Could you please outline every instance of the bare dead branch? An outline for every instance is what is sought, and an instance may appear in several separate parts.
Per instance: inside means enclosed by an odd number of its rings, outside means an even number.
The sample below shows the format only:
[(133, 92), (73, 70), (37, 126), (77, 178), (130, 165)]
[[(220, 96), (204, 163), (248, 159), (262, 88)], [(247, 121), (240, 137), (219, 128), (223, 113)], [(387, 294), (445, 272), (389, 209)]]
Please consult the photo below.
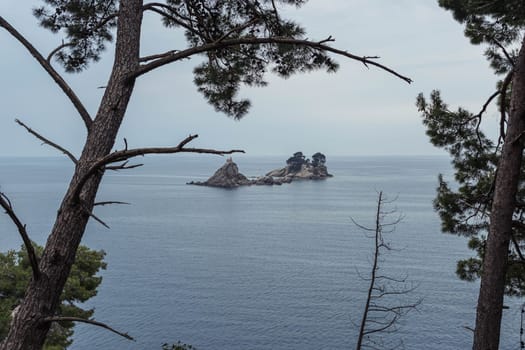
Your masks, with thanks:
[[(379, 191), (375, 216), (375, 228), (369, 228), (358, 224), (352, 219), (353, 223), (358, 227), (366, 231), (373, 231), (372, 238), (374, 241), (374, 249), (372, 255), (372, 265), (369, 277), (363, 279), (368, 282), (368, 287), (367, 296), (361, 320), (356, 347), (356, 350), (361, 350), (365, 348), (374, 348), (378, 343), (369, 336), (378, 333), (391, 333), (397, 330), (396, 326), (397, 320), (421, 304), (421, 298), (414, 303), (396, 304), (392, 306), (388, 305), (384, 300), (413, 292), (419, 286), (406, 283), (407, 276), (399, 278), (379, 274), (380, 265), (384, 261), (379, 257), (386, 251), (392, 250), (389, 244), (384, 239), (382, 234), (392, 232), (397, 224), (402, 220), (403, 216), (399, 214), (398, 218), (386, 223), (383, 221), (387, 218), (397, 212), (394, 210), (386, 210), (382, 207), (393, 202), (384, 197), (382, 191)], [(384, 230), (384, 227), (394, 227), (390, 230)], [(386, 349), (382, 346), (378, 348)]]
[(330, 52), (339, 55), (367, 64), (375, 66), (390, 73), (395, 76), (409, 83), (413, 80), (398, 73), (392, 69), (386, 66), (376, 62), (366, 56), (358, 56), (343, 50), (337, 49), (320, 42), (282, 37), (268, 37), (262, 38), (244, 37), (238, 38), (230, 39), (209, 43), (179, 51), (164, 56), (141, 66), (127, 78), (132, 80), (142, 75), (155, 69), (182, 59), (188, 58), (197, 54), (219, 49), (223, 49), (228, 47), (242, 45), (282, 44), (310, 47), (322, 51)]
[(238, 32), (240, 33), (243, 30), (256, 23), (261, 19), (255, 18), (239, 26), (233, 28), (229, 31), (227, 32), (217, 40), (215, 41), (218, 42), (222, 41), (224, 40), (230, 36), (232, 34)]
[(487, 99), (487, 100), (482, 107), (481, 111), (476, 115), (477, 118), (481, 118), (484, 112), (485, 114), (486, 110), (495, 97), (496, 97), (503, 91), (499, 90), (495, 92)]
[(475, 331), (472, 327), (468, 326), (463, 326), (463, 328), (465, 328), (467, 330), (472, 332), (473, 334)]
[(186, 148), (185, 146), (194, 139), (198, 137), (198, 135), (190, 135), (180, 142), (177, 146), (173, 147), (142, 148), (118, 151), (116, 151), (94, 162), (92, 166), (88, 170), (79, 180), (73, 192), (73, 199), (77, 202), (80, 198), (80, 194), (84, 185), (91, 176), (102, 169), (103, 169), (109, 164), (117, 162), (126, 161), (131, 158), (148, 154), (163, 154), (186, 153), (193, 153), (210, 154), (223, 155), (237, 153), (244, 153), (244, 150), (234, 150), (224, 151), (212, 149), (196, 148)]
[(31, 134), (40, 140), (44, 143), (60, 151), (70, 158), (76, 165), (78, 161), (75, 156), (70, 152), (64, 148), (41, 135), (29, 127), (18, 119), (15, 119), (15, 122), (24, 128)]
[(350, 218), (350, 219), (354, 225), (361, 229), (365, 231), (374, 232), (375, 232), (375, 229), (370, 228), (360, 224), (351, 217)]
[(40, 277), (40, 271), (38, 265), (38, 258), (35, 251), (26, 229), (26, 227), (20, 220), (15, 213), (11, 203), (8, 197), (4, 193), (0, 192), (0, 206), (4, 209), (6, 214), (10, 217), (13, 222), (18, 229), (19, 233), (22, 238), (25, 247), (27, 251), (33, 274), (33, 278), (37, 281)]
[(173, 9), (168, 5), (160, 3), (149, 3), (143, 6), (143, 11), (151, 11), (160, 15), (170, 20), (194, 34), (202, 38), (202, 33), (201, 33), (189, 24), (183, 20), (172, 15), (167, 12)]
[(317, 43), (321, 44), (324, 44), (328, 42), (332, 42), (336, 40), (330, 35), (330, 36), (325, 39), (322, 40)]
[(43, 320), (43, 322), (79, 322), (93, 325), (104, 328), (110, 331), (131, 341), (135, 341), (135, 339), (127, 333), (125, 333), (118, 331), (106, 324), (93, 320), (86, 319), (75, 317), (65, 317), (57, 316), (55, 317), (48, 317)]
[(89, 131), (92, 123), (92, 120), (87, 110), (71, 88), (60, 75), (49, 63), (35, 47), (20, 33), (1, 16), (0, 17), (0, 26), (7, 30), (10, 34), (24, 46), (62, 90), (72, 103), (82, 119), (88, 131)]

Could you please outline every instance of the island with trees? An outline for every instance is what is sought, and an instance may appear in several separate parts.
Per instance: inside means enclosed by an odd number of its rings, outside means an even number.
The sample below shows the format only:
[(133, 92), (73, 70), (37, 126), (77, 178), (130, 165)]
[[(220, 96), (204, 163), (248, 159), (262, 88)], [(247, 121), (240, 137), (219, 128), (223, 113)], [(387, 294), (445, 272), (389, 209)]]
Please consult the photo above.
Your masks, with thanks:
[(313, 155), (311, 160), (305, 157), (302, 152), (296, 152), (286, 162), (286, 166), (269, 172), (265, 175), (256, 177), (251, 179), (240, 173), (237, 164), (233, 161), (231, 157), (227, 159), (226, 163), (220, 168), (207, 180), (203, 182), (190, 182), (187, 184), (214, 187), (231, 188), (254, 185), (281, 185), (284, 183), (289, 183), (295, 180), (318, 180), (325, 179), (332, 176), (328, 171), (326, 165), (326, 158), (324, 154), (318, 152)]

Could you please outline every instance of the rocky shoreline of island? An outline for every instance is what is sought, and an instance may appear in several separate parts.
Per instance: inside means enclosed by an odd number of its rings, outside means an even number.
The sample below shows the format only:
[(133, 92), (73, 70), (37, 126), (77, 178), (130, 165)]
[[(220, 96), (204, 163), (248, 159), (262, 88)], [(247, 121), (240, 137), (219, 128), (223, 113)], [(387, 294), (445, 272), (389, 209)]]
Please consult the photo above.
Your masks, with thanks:
[(227, 159), (225, 164), (220, 168), (207, 180), (203, 182), (192, 181), (187, 184), (192, 185), (216, 187), (227, 188), (233, 188), (242, 186), (261, 185), (280, 185), (298, 180), (320, 180), (332, 177), (328, 172), (326, 165), (326, 156), (319, 152), (312, 155), (311, 160), (305, 157), (302, 152), (296, 152), (293, 156), (288, 159), (285, 167), (272, 170), (264, 175), (251, 179), (240, 173), (238, 166), (231, 157)]

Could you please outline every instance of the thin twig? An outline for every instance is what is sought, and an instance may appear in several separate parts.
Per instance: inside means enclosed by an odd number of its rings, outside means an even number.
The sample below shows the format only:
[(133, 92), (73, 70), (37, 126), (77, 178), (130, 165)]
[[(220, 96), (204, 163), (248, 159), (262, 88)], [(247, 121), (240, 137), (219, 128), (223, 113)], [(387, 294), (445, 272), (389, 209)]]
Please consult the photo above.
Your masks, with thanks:
[(115, 204), (126, 205), (131, 205), (131, 203), (119, 201), (101, 201), (103, 202), (98, 202), (94, 203), (94, 206), (102, 206)]
[(141, 163), (137, 164), (127, 165), (128, 163), (128, 161), (127, 161), (122, 164), (114, 166), (107, 166), (106, 165), (105, 170), (111, 170), (115, 171), (122, 170), (127, 170), (132, 169), (143, 166), (144, 164)]
[(43, 322), (80, 322), (89, 324), (104, 328), (108, 330), (129, 340), (135, 341), (135, 339), (127, 333), (125, 333), (118, 331), (111, 327), (106, 324), (93, 320), (86, 319), (75, 317), (63, 317), (58, 316), (54, 317), (48, 317), (43, 320)]
[(109, 225), (106, 224), (103, 220), (98, 217), (91, 211), (86, 207), (83, 207), (83, 210), (92, 218), (96, 221), (98, 222), (105, 227), (105, 228), (110, 229)]
[(283, 37), (268, 37), (262, 38), (242, 37), (204, 44), (199, 46), (190, 48), (159, 58), (139, 67), (136, 71), (129, 75), (128, 79), (132, 80), (144, 74), (167, 64), (201, 53), (214, 50), (222, 49), (233, 46), (244, 45), (283, 44), (309, 47), (323, 51), (329, 52), (362, 62), (362, 63), (372, 65), (384, 70), (405, 81), (411, 84), (411, 79), (400, 74), (388, 67), (376, 62), (365, 56), (358, 56), (345, 51), (333, 48), (320, 42)]
[(27, 232), (26, 227), (19, 219), (15, 213), (13, 209), (12, 205), (8, 197), (4, 193), (0, 192), (0, 206), (4, 209), (6, 214), (10, 217), (13, 222), (18, 229), (19, 233), (21, 236), (28, 254), (33, 274), (33, 278), (37, 281), (40, 277), (40, 271), (38, 265), (38, 259), (30, 238)]
[(66, 155), (76, 164), (78, 162), (75, 156), (70, 152), (64, 148), (41, 135), (29, 127), (18, 119), (15, 119), (15, 122), (23, 127), (31, 134), (46, 144), (60, 151)]
[(49, 63), (47, 64), (51, 64), (51, 60), (53, 56), (61, 50), (66, 47), (72, 46), (76, 45), (72, 43), (64, 43), (58, 46), (58, 47), (51, 51), (46, 60)]
[(92, 122), (92, 120), (87, 110), (71, 88), (60, 75), (48, 62), (36, 48), (20, 33), (1, 16), (0, 17), (0, 26), (7, 30), (10, 34), (22, 44), (38, 62), (42, 67), (46, 71), (62, 90), (72, 103), (78, 112), (89, 132)]
[[(165, 10), (169, 11), (174, 12), (172, 8), (166, 4), (156, 3), (150, 3), (143, 6), (143, 12), (148, 10), (156, 13), (172, 21), (178, 25), (184, 28), (190, 32), (202, 38), (202, 34), (199, 31), (195, 30), (192, 26), (186, 23), (182, 20), (177, 18), (173, 15), (164, 11)], [(160, 10), (156, 7), (162, 8), (163, 10)]]
[(495, 97), (497, 97), (500, 93), (501, 95), (501, 90), (497, 90), (499, 91), (494, 92), (487, 100), (482, 107), (482, 108), (479, 113), (469, 120), (476, 119), (478, 119), (478, 121), (475, 129), (478, 140), (480, 147), (481, 149), (482, 147), (482, 142), (480, 132), (480, 128), (482, 120), (482, 116), (486, 111), (488, 107)]
[(499, 41), (494, 38), (491, 38), (494, 43), (500, 48), (507, 59), (510, 65), (513, 67), (515, 66), (515, 63), (511, 56), (506, 49)]

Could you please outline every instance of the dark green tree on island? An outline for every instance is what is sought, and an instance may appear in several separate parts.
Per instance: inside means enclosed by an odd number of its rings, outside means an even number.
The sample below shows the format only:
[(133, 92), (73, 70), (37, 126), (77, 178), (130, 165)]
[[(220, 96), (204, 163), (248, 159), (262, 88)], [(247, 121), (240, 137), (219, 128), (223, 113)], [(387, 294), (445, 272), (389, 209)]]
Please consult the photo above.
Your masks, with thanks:
[[(187, 147), (196, 135), (187, 137), (174, 147), (164, 147), (129, 149), (126, 141), (123, 150), (112, 152), (119, 129), (123, 121), (136, 81), (146, 74), (167, 65), (198, 56), (199, 60), (194, 70), (194, 81), (202, 95), (216, 110), (238, 119), (248, 112), (250, 101), (238, 97), (240, 86), (266, 86), (265, 73), (269, 70), (282, 77), (319, 69), (334, 72), (338, 67), (331, 55), (337, 55), (382, 69), (408, 82), (412, 81), (378, 62), (375, 56), (356, 55), (330, 46), (334, 39), (330, 36), (317, 40), (308, 40), (303, 27), (281, 15), (279, 8), (286, 5), (301, 6), (307, 0), (171, 0), (147, 3), (141, 0), (44, 0), (42, 6), (33, 11), (41, 26), (57, 34), (57, 47), (45, 56), (5, 18), (0, 15), (0, 26), (27, 50), (62, 91), (75, 108), (86, 130), (85, 143), (81, 154), (76, 156), (19, 121), (20, 125), (44, 143), (62, 152), (71, 160), (74, 171), (46, 244), (41, 254), (35, 252), (22, 222), (14, 214), (10, 216), (22, 236), (29, 255), (32, 273), (25, 295), (0, 346), (0, 350), (28, 350), (41, 348), (52, 325), (55, 321), (63, 290), (73, 265), (77, 251), (89, 218), (106, 225), (95, 213), (97, 205), (96, 195), (105, 171), (130, 169), (136, 166), (127, 162), (134, 157), (154, 153), (170, 154), (183, 152), (225, 154), (237, 152)], [(96, 114), (92, 116), (53, 64), (57, 63), (68, 72), (82, 72), (93, 62), (99, 59), (107, 44), (115, 39), (114, 63)], [(143, 13), (156, 14), (166, 27), (184, 33), (185, 40), (178, 40), (172, 50), (166, 52), (142, 54), (140, 50)], [(1, 202), (4, 209), (12, 214), (12, 208), (7, 200)], [(91, 320), (92, 324), (102, 325)]]

